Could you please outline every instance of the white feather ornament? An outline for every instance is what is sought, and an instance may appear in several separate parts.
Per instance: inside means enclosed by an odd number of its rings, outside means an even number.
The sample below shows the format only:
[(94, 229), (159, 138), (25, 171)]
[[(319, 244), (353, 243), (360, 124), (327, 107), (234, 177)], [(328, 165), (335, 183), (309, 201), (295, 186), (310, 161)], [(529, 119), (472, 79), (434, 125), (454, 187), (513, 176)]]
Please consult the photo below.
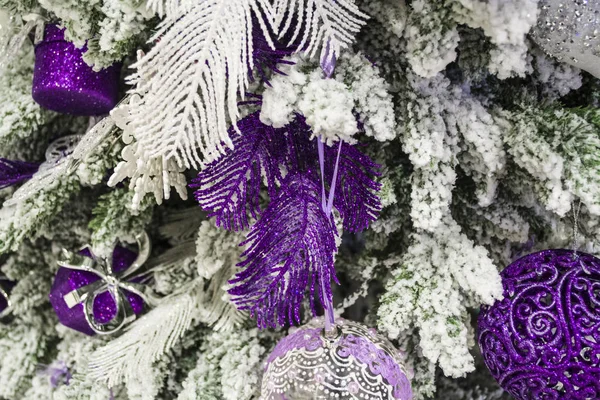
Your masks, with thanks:
[(98, 349), (91, 355), (89, 363), (89, 373), (93, 379), (106, 383), (109, 387), (113, 387), (121, 383), (145, 374), (151, 374), (154, 363), (164, 354), (171, 349), (190, 327), (193, 321), (198, 306), (193, 291), (172, 297), (145, 315), (133, 324), (129, 328), (123, 335), (111, 341), (106, 345)]
[(267, 20), (269, 16), (270, 5), (267, 0), (203, 0), (181, 5), (176, 2), (151, 2), (158, 11), (171, 13), (161, 24), (157, 33), (151, 40), (157, 43), (146, 56), (141, 58), (134, 66), (138, 71), (130, 78), (131, 83), (137, 84), (136, 92), (141, 96), (140, 101), (129, 106), (130, 126), (146, 157), (150, 159), (161, 156), (167, 160), (174, 158), (180, 166), (199, 168), (202, 163), (216, 158), (232, 143), (227, 132), (228, 123), (237, 120), (238, 113), (237, 104), (239, 93), (244, 93), (248, 83), (248, 70), (253, 65), (252, 48), (253, 23), (259, 23), (268, 42), (271, 42), (262, 9), (267, 11)]
[(129, 78), (141, 100), (130, 106), (128, 116), (133, 135), (140, 144), (135, 156), (145, 160), (162, 157), (166, 160), (175, 160), (180, 166), (197, 168), (206, 162), (212, 161), (233, 145), (227, 131), (228, 125), (237, 121), (238, 115), (237, 103), (239, 94), (244, 94), (249, 82), (248, 72), (254, 66), (252, 36), (256, 29), (252, 26), (257, 23), (268, 43), (273, 47), (270, 31), (299, 45), (298, 50), (314, 56), (320, 48), (324, 58), (333, 59), (352, 42), (367, 16), (361, 13), (353, 0), (275, 0), (273, 4), (268, 0), (149, 0), (147, 6), (165, 19), (152, 39), (156, 44), (149, 53), (135, 64), (136, 73)]
[(321, 51), (321, 61), (329, 61), (338, 57), (342, 49), (348, 47), (354, 40), (355, 35), (365, 23), (368, 16), (361, 12), (353, 0), (274, 0), (274, 12), (276, 29), (280, 38), (289, 32), (293, 22), (295, 27), (290, 40), (290, 44), (300, 41), (298, 49), (313, 57), (317, 54), (317, 50), (329, 47), (328, 51)]

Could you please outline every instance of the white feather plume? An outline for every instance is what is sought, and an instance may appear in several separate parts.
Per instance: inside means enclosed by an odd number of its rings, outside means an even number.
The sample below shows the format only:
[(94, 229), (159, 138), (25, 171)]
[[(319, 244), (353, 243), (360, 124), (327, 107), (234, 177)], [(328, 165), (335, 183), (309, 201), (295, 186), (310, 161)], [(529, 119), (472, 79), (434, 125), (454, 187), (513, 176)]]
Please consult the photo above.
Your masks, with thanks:
[(247, 314), (238, 310), (236, 306), (230, 301), (230, 297), (226, 290), (229, 286), (228, 282), (236, 272), (236, 267), (233, 265), (228, 268), (222, 268), (213, 275), (207, 289), (204, 293), (204, 298), (202, 302), (203, 307), (200, 318), (202, 322), (210, 326), (217, 331), (230, 331), (241, 325), (247, 319)]
[(321, 59), (338, 57), (342, 49), (348, 47), (354, 40), (354, 36), (358, 33), (368, 16), (361, 12), (353, 0), (274, 0), (274, 14), (276, 29), (280, 38), (289, 33), (294, 21), (295, 28), (290, 39), (290, 44), (300, 41), (298, 48), (313, 58), (319, 49), (330, 49), (321, 52)]
[(106, 345), (98, 349), (91, 355), (89, 363), (89, 373), (93, 379), (104, 382), (110, 387), (112, 387), (146, 373), (151, 373), (153, 365), (164, 354), (175, 345), (191, 326), (198, 304), (192, 293), (184, 293), (170, 298), (131, 325), (123, 335), (111, 341)]
[(198, 0), (193, 2), (161, 1), (152, 0), (149, 5), (159, 12), (168, 14), (151, 40), (157, 42), (149, 53), (134, 65), (137, 71), (129, 80), (137, 86), (136, 91), (142, 99), (130, 107), (129, 112), (134, 137), (138, 140), (144, 156), (150, 158), (161, 156), (167, 159), (174, 158), (181, 166), (198, 168), (203, 162), (212, 160), (223, 152), (227, 146), (233, 146), (227, 131), (228, 123), (237, 121), (238, 113), (237, 105), (239, 93), (243, 94), (248, 84), (248, 71), (253, 66), (252, 47), (252, 24), (258, 21), (268, 41), (270, 32), (264, 20), (270, 20), (270, 4), (268, 0)]

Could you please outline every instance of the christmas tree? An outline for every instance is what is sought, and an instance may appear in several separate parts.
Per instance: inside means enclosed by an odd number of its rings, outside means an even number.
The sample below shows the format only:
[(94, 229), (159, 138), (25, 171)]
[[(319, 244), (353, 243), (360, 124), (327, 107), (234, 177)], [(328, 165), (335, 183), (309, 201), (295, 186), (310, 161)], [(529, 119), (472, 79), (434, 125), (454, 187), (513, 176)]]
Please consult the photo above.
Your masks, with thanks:
[[(600, 399), (600, 321), (596, 254), (600, 253), (600, 37), (600, 4), (571, 0), (0, 0), (0, 399), (319, 399), (336, 398), (481, 400), (486, 399)], [(564, 249), (577, 260), (587, 278), (549, 300), (536, 291), (535, 300), (510, 311), (524, 320), (510, 329), (526, 331), (527, 343), (511, 352), (525, 359), (544, 346), (555, 346), (535, 359), (521, 361), (540, 368), (535, 378), (503, 375), (501, 364), (510, 362), (491, 351), (477, 322), (483, 310), (497, 320), (498, 305), (515, 301), (510, 272), (500, 273), (517, 259), (548, 249)], [(350, 373), (339, 383), (316, 367), (314, 375), (278, 370), (291, 340), (301, 341), (304, 323), (322, 340), (332, 332), (372, 335), (375, 347), (394, 365), (367, 363), (379, 392), (360, 396), (366, 384)], [(567, 360), (560, 349), (582, 338), (589, 340), (586, 349), (573, 356), (589, 369), (570, 368), (562, 375), (542, 366)], [(290, 381), (308, 382), (312, 397), (289, 394)], [(362, 365), (360, 354), (333, 353), (335, 357)], [(550, 263), (546, 258), (531, 276), (542, 276)], [(565, 310), (563, 319), (553, 319), (559, 303)], [(551, 317), (541, 320), (535, 306)], [(551, 336), (561, 331), (560, 345)]]

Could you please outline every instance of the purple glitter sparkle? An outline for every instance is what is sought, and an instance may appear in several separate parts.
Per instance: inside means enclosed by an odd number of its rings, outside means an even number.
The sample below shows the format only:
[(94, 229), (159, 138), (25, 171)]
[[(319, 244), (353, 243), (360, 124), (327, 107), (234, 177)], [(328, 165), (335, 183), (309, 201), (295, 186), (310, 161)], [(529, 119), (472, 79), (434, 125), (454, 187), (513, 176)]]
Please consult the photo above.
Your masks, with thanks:
[(35, 101), (43, 107), (57, 112), (76, 115), (99, 115), (108, 113), (118, 102), (118, 89), (121, 64), (117, 64), (98, 72), (94, 72), (92, 68), (85, 63), (82, 57), (86, 49), (77, 49), (73, 43), (64, 40), (64, 31), (54, 24), (48, 24), (45, 28), (45, 36), (43, 41), (36, 45), (35, 51), (36, 55), (32, 95)]
[(546, 250), (523, 257), (510, 265), (502, 272), (504, 291), (504, 299), (490, 307), (484, 306), (479, 317), (479, 345), (486, 364), (494, 377), (504, 389), (517, 399), (550, 399), (579, 400), (600, 398), (600, 259), (590, 255), (569, 250)]
[[(78, 304), (72, 308), (68, 307), (64, 299), (65, 295), (74, 290), (87, 285), (100, 279), (96, 274), (88, 272), (72, 270), (65, 268), (60, 268), (57, 273), (50, 295), (50, 301), (55, 310), (60, 322), (64, 325), (73, 329), (91, 336), (95, 334), (86, 321), (83, 308), (83, 304)], [(93, 309), (94, 317), (97, 322), (103, 324), (110, 321), (116, 316), (117, 310), (115, 302), (110, 293), (107, 291), (99, 294), (95, 299)], [(136, 258), (136, 254), (122, 247), (116, 247), (113, 254), (113, 269), (116, 273), (122, 271), (131, 265)], [(142, 312), (144, 307), (144, 303), (142, 298), (135, 294), (127, 292), (127, 298), (131, 305), (134, 312), (138, 314)], [(90, 255), (89, 251), (85, 250), (80, 253), (89, 257)]]

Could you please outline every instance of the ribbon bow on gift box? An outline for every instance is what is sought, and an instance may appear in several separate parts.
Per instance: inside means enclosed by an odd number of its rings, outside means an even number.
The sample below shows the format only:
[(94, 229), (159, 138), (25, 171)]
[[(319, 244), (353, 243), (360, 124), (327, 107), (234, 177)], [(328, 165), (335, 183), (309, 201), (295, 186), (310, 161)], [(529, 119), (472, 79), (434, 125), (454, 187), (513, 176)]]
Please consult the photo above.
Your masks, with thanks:
[[(139, 296), (146, 304), (154, 304), (156, 300), (147, 286), (140, 283), (143, 275), (134, 275), (149, 257), (151, 247), (148, 235), (144, 233), (136, 237), (139, 251), (137, 257), (128, 267), (122, 268), (124, 260), (119, 260), (115, 265), (113, 258), (115, 253), (111, 252), (109, 256), (103, 257), (98, 257), (88, 250), (91, 257), (85, 257), (85, 251), (74, 253), (63, 249), (63, 259), (57, 263), (62, 267), (71, 270), (94, 274), (100, 279), (95, 279), (91, 282), (67, 292), (62, 297), (68, 308), (72, 309), (82, 303), (85, 320), (91, 329), (98, 334), (108, 334), (116, 332), (128, 323), (134, 320), (143, 307), (140, 301), (136, 301), (135, 296)], [(116, 313), (108, 322), (102, 323), (96, 314), (95, 303), (99, 296), (103, 296), (108, 291), (116, 307)]]

